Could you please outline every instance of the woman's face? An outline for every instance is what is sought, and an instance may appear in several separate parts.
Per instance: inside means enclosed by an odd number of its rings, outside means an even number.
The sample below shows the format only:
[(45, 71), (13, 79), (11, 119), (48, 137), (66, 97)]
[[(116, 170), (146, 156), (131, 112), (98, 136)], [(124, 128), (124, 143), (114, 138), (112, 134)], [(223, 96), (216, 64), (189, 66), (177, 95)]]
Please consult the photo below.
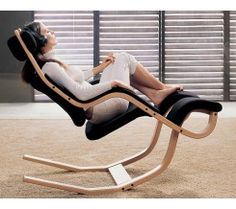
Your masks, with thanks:
[(56, 37), (54, 33), (55, 32), (47, 28), (47, 26), (42, 23), (39, 24), (41, 24), (40, 31), (41, 35), (45, 36), (46, 39), (47, 37), (47, 42), (46, 46), (51, 47), (49, 48), (54, 48), (52, 47), (56, 46), (57, 42)]

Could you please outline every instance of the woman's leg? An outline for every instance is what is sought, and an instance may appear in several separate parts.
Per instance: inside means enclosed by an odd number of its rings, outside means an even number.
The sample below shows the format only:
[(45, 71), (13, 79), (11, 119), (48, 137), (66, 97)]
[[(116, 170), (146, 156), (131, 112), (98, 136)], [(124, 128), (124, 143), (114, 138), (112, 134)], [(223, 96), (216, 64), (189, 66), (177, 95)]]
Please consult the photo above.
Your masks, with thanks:
[(164, 89), (165, 87), (165, 85), (152, 75), (148, 70), (144, 68), (142, 64), (138, 63), (136, 67), (135, 73), (132, 76), (132, 81), (142, 86), (149, 87), (147, 88), (152, 88), (157, 90)]
[(180, 85), (166, 85), (159, 81), (159, 79), (155, 78), (150, 72), (143, 67), (143, 65), (138, 62), (137, 61), (133, 56), (126, 53), (126, 54), (129, 58), (130, 62), (131, 74), (132, 75), (130, 79), (131, 85), (132, 86), (140, 91), (148, 97), (154, 104), (158, 105), (169, 95), (177, 91), (177, 90), (181, 90), (184, 88)]
[(157, 79), (147, 70), (131, 55), (127, 53), (123, 52), (115, 55), (116, 59), (114, 63), (110, 65), (104, 70), (100, 80), (100, 82), (104, 82), (110, 80), (120, 80), (127, 84), (132, 86), (140, 91), (148, 97), (155, 104), (160, 104), (169, 94), (173, 93), (179, 89), (181, 90), (181, 85), (176, 85), (168, 86), (164, 84)]
[[(120, 98), (113, 98), (106, 101), (95, 106), (94, 106), (92, 114), (92, 118), (89, 120), (93, 123), (98, 124), (107, 121), (124, 112), (127, 110), (129, 103), (127, 100)], [(103, 72), (100, 79), (100, 83), (105, 82), (113, 80), (119, 80), (127, 84), (128, 85), (130, 85), (130, 70), (128, 66), (128, 62), (127, 57), (122, 53), (118, 53), (120, 54), (115, 54), (116, 59), (114, 63), (115, 64), (110, 64)]]
[(115, 58), (115, 62), (104, 69), (104, 70), (101, 76), (100, 82), (105, 82), (113, 80), (119, 80), (123, 82), (128, 85), (130, 85), (130, 76), (131, 72), (130, 70), (128, 56), (127, 58), (126, 53), (122, 52), (124, 53), (118, 53), (114, 54)]
[(137, 89), (149, 98), (155, 105), (159, 105), (167, 96), (177, 91), (178, 89), (178, 87), (169, 88), (165, 88), (161, 90), (158, 90), (144, 86), (141, 85), (137, 83), (132, 81), (132, 78), (131, 80), (131, 86), (132, 86)]
[(163, 84), (160, 80), (156, 78), (146, 69), (144, 67), (142, 64), (138, 63), (136, 67), (135, 73), (132, 76), (132, 81), (142, 86), (149, 87), (147, 88), (152, 88), (157, 90), (161, 90), (167, 88), (174, 88), (178, 87), (179, 90), (183, 90), (183, 86), (181, 85), (169, 85)]

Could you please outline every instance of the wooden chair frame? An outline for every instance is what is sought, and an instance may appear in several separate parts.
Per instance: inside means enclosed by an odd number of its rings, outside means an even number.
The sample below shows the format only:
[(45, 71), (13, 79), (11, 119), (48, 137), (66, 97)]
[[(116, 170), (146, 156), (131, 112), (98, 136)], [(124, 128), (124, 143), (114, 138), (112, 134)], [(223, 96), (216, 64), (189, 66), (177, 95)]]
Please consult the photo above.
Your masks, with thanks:
[[(86, 109), (109, 99), (117, 97), (125, 99), (136, 106), (141, 109), (152, 117), (156, 119), (156, 126), (151, 140), (148, 146), (142, 151), (132, 156), (110, 164), (109, 165), (99, 166), (82, 167), (59, 162), (28, 155), (24, 155), (22, 159), (42, 164), (70, 171), (79, 172), (109, 172), (114, 179), (115, 185), (100, 187), (94, 187), (90, 188), (68, 184), (27, 176), (23, 176), (23, 181), (34, 184), (82, 194), (91, 195), (106, 194), (114, 192), (128, 190), (141, 184), (161, 174), (168, 166), (173, 158), (178, 138), (180, 133), (186, 136), (197, 139), (203, 138), (209, 135), (214, 130), (217, 120), (217, 112), (211, 112), (204, 110), (194, 110), (194, 112), (202, 112), (209, 115), (208, 123), (205, 129), (197, 133), (175, 124), (141, 102), (127, 94), (119, 92), (114, 92), (103, 96), (94, 101), (86, 103), (81, 103), (68, 96), (47, 80), (35, 59), (26, 46), (22, 39), (20, 34), (21, 30), (19, 29), (14, 31), (22, 47), (26, 53), (41, 80), (57, 94), (67, 100), (73, 105), (77, 107)], [(125, 169), (125, 166), (129, 165), (142, 159), (151, 153), (157, 142), (158, 141), (163, 124), (169, 127), (172, 131), (170, 136), (169, 143), (166, 153), (161, 163), (151, 170), (141, 175), (134, 178), (131, 178)]]

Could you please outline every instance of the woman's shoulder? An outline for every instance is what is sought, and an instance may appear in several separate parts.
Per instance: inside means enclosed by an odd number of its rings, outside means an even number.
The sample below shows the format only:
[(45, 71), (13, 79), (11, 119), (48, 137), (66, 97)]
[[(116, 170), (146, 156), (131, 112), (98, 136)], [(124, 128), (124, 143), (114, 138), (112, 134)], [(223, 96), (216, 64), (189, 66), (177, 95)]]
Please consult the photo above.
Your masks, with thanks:
[(77, 65), (69, 65), (68, 68), (70, 70), (82, 71), (81, 67)]
[(61, 67), (59, 64), (59, 63), (54, 62), (50, 61), (51, 62), (46, 62), (43, 67)]
[(42, 68), (43, 71), (46, 71), (51, 70), (49, 71), (56, 70), (61, 70), (62, 68), (58, 63), (54, 62), (46, 62)]
[(64, 77), (65, 75), (65, 73), (63, 69), (58, 63), (54, 62), (47, 62), (42, 68), (43, 73), (45, 73), (52, 77), (56, 76), (58, 77), (59, 75)]

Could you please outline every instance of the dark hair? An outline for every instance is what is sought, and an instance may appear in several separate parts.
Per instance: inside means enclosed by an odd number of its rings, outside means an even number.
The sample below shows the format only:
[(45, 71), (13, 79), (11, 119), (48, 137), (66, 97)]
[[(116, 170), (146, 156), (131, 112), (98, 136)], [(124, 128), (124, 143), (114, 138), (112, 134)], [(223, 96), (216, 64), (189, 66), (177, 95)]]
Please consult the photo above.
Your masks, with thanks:
[[(41, 34), (41, 23), (39, 22), (31, 22), (23, 27), (23, 30), (25, 30), (29, 32), (34, 36), (35, 40), (37, 43), (37, 47), (36, 52), (34, 55), (36, 61), (41, 63), (41, 65), (40, 68), (43, 64), (42, 63), (50, 62), (55, 62), (57, 63), (65, 69), (66, 69), (66, 65), (62, 62), (56, 59), (49, 59), (42, 55), (42, 49), (47, 43), (47, 38), (42, 35)], [(21, 75), (23, 81), (27, 83), (30, 83), (31, 79), (31, 77), (34, 73), (35, 69), (34, 68), (29, 60), (27, 60), (22, 70)]]

